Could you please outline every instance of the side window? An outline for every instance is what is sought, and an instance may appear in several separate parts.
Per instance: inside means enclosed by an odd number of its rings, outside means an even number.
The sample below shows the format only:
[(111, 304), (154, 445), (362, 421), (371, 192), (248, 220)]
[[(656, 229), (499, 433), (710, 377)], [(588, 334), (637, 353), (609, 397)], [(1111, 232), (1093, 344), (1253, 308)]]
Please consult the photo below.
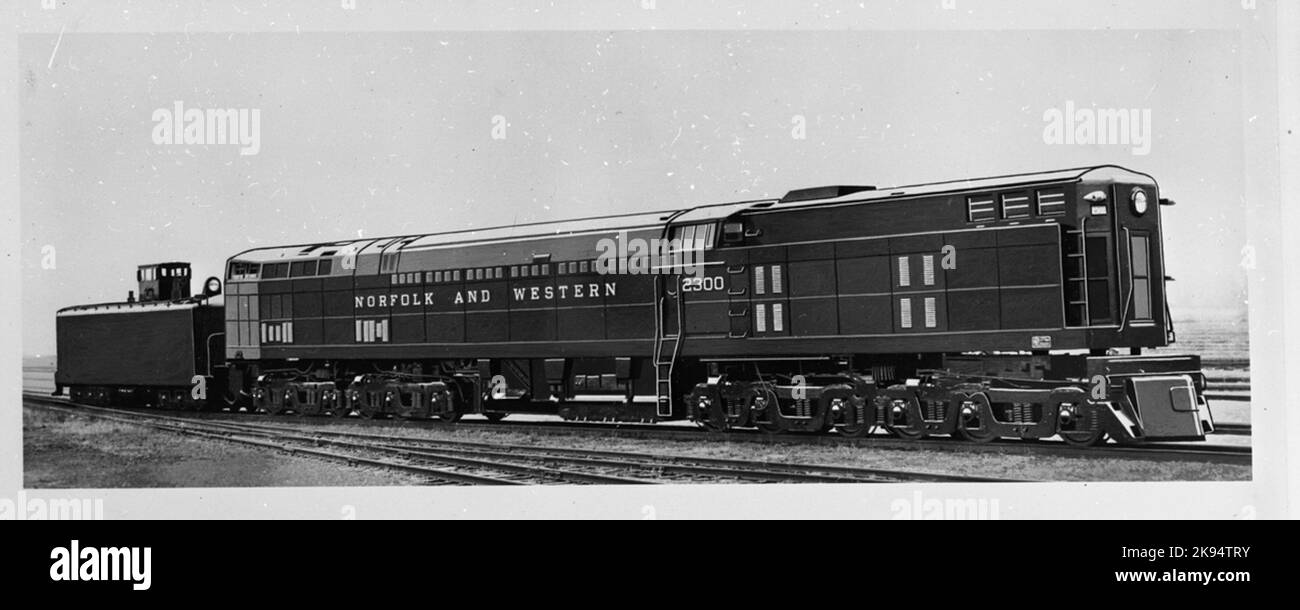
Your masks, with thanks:
[(1051, 190), (1042, 190), (1037, 192), (1037, 212), (1039, 216), (1059, 216), (1065, 214), (1065, 191), (1058, 189)]
[(1150, 272), (1149, 240), (1146, 234), (1133, 234), (1130, 239), (1132, 275), (1133, 279), (1133, 313), (1135, 320), (1152, 320), (1152, 304)]
[(1009, 193), (1001, 195), (1002, 209), (1002, 219), (1020, 219), (1030, 217), (1031, 213), (1028, 194), (1020, 193)]
[(698, 243), (706, 251), (713, 249), (716, 241), (716, 223), (702, 223), (702, 224), (679, 226), (674, 228), (672, 240), (680, 240), (681, 249), (694, 249)]
[(996, 219), (994, 201), (992, 195), (979, 195), (967, 197), (967, 218), (969, 222), (989, 222)]

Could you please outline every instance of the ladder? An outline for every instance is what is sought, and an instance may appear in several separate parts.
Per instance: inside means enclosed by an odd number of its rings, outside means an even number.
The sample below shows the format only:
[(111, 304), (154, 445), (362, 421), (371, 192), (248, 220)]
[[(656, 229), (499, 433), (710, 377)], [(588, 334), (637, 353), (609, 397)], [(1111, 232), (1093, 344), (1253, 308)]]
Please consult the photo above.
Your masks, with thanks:
[[(1084, 218), (1078, 229), (1067, 229), (1065, 233), (1067, 241), (1065, 281), (1068, 287), (1077, 286), (1080, 300), (1067, 301), (1067, 326), (1088, 326), (1091, 322), (1089, 304), (1086, 238), (1086, 226), (1088, 218)], [(1072, 291), (1067, 289), (1065, 295), (1068, 300)]]
[[(655, 278), (655, 336), (654, 359), (656, 370), (657, 415), (661, 417), (671, 417), (673, 413), (674, 394), (673, 385), (673, 376), (676, 362), (681, 351), (684, 326), (684, 305), (680, 299), (680, 289), (675, 293), (666, 287), (670, 279), (675, 280), (676, 275), (657, 274)], [(665, 307), (667, 298), (676, 298), (675, 309), (676, 333), (669, 333), (665, 323)]]

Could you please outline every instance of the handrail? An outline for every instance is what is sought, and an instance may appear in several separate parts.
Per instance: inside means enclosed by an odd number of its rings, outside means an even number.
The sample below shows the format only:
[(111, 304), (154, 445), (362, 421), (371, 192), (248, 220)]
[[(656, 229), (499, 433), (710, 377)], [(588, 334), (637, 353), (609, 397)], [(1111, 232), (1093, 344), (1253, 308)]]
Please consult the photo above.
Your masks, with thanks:
[(212, 338), (219, 336), (225, 336), (226, 332), (220, 332), (216, 333), (213, 333), (208, 336), (206, 341), (207, 345), (206, 347), (207, 351), (207, 362), (208, 376), (211, 377), (213, 376), (212, 368), (213, 364), (212, 351)]

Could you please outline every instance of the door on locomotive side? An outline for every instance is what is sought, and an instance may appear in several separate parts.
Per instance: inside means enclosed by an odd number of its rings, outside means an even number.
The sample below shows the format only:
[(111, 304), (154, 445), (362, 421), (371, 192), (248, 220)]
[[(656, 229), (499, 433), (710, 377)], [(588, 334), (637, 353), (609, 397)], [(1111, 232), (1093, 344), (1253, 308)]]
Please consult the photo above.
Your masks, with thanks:
[(1126, 180), (1114, 184), (1114, 209), (1117, 239), (1124, 272), (1117, 277), (1122, 290), (1120, 314), (1123, 323), (1121, 330), (1130, 334), (1137, 343), (1155, 346), (1167, 345), (1165, 295), (1165, 272), (1163, 261), (1157, 188), (1154, 182)]
[[(716, 259), (714, 253), (717, 237), (717, 222), (710, 221), (683, 225), (673, 227), (670, 239), (671, 248), (677, 253), (672, 262), (674, 266), (669, 295), (676, 290), (678, 305), (684, 310), (679, 317), (685, 336), (716, 338), (725, 337), (731, 329), (728, 314), (730, 302), (727, 294), (728, 276), (725, 265)], [(668, 328), (674, 327), (670, 319)]]

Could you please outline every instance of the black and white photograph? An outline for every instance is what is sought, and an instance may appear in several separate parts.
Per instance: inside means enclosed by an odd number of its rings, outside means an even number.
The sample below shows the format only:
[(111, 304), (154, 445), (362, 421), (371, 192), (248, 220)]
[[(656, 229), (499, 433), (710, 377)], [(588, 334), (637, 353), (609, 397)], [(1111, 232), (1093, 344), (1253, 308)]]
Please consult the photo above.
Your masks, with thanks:
[(1296, 6), (1262, 0), (1103, 3), (940, 0), (917, 2), (454, 1), (419, 3), (340, 0), (274, 3), (21, 0), (3, 11), (13, 17), (3, 73), (4, 331), (0, 509), (14, 519), (1041, 519), (1276, 519), (1296, 516), (1295, 320), (1296, 295)]

